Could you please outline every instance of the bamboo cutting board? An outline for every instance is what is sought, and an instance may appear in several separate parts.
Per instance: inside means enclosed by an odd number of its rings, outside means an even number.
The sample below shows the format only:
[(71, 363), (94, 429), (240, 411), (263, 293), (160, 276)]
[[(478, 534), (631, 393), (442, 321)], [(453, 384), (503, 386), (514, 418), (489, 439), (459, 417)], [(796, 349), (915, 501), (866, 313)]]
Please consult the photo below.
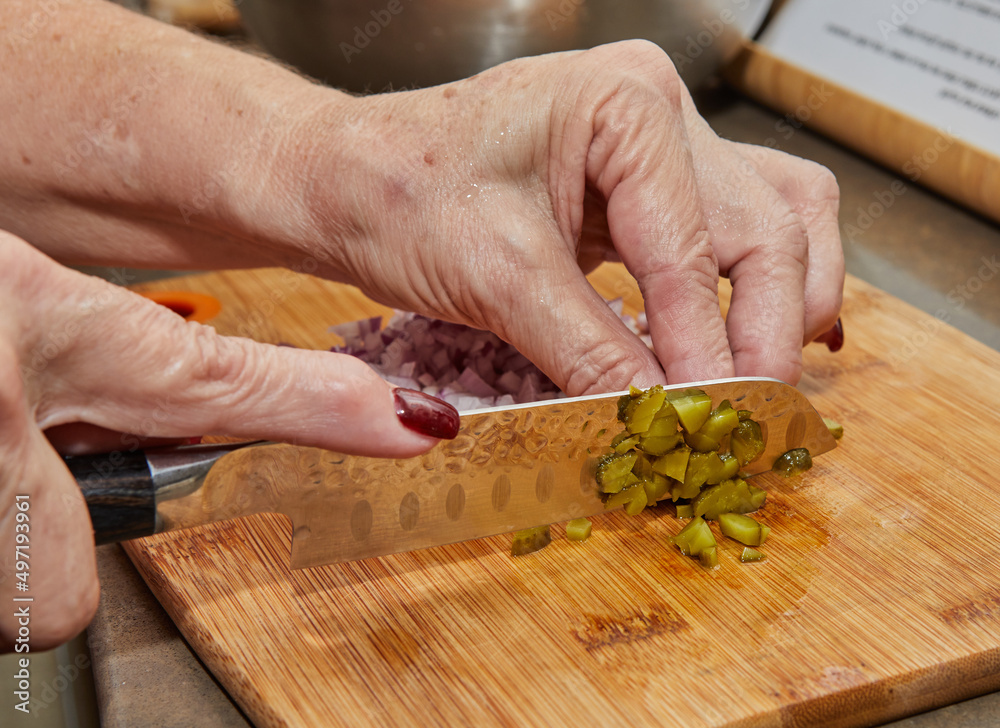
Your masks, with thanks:
[[(125, 549), (199, 656), (250, 718), (260, 726), (602, 726), (606, 725), (712, 727), (862, 726), (875, 724), (1000, 688), (1000, 508), (998, 428), (1000, 354), (854, 278), (848, 279), (843, 315), (848, 343), (837, 355), (809, 346), (802, 389), (822, 413), (845, 424), (842, 444), (797, 480), (761, 475), (769, 496), (759, 518), (774, 528), (762, 563), (741, 565), (735, 543), (720, 539), (720, 569), (707, 571), (668, 544), (681, 525), (667, 513), (609, 514), (594, 519), (594, 535), (584, 544), (569, 543), (555, 527), (553, 545), (533, 555), (511, 559), (509, 535), (349, 564), (291, 572), (287, 567), (291, 526), (280, 516), (259, 516), (129, 543)], [(335, 343), (327, 325), (385, 311), (349, 288), (274, 270), (223, 273), (150, 283), (143, 290), (178, 288), (215, 295), (223, 306), (213, 324), (223, 331), (322, 349)], [(601, 293), (637, 305), (641, 300), (619, 266), (606, 265), (592, 277)]]

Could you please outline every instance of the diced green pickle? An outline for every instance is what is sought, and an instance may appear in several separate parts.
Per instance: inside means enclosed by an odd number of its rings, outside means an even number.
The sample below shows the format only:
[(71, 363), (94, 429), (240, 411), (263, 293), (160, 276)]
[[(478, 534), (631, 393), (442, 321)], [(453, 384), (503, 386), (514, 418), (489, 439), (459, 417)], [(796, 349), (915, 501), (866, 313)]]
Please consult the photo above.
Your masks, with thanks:
[(812, 467), (812, 460), (808, 449), (804, 448), (796, 448), (789, 451), (778, 457), (771, 469), (785, 477), (791, 477), (802, 473), (808, 470)]
[(759, 546), (763, 544), (770, 532), (770, 528), (745, 515), (734, 513), (721, 513), (718, 517), (720, 528), (723, 534), (747, 546)]
[(635, 483), (609, 496), (605, 503), (607, 509), (611, 509), (626, 505), (634, 499), (640, 491), (646, 493), (642, 484), (637, 478)]
[(699, 560), (702, 565), (707, 568), (713, 568), (718, 566), (718, 555), (716, 546), (711, 546), (701, 551), (698, 555)]
[(671, 540), (675, 543), (684, 555), (697, 556), (704, 550), (716, 546), (716, 541), (706, 521), (701, 518), (695, 517)]
[(664, 436), (643, 436), (637, 447), (645, 453), (654, 457), (662, 456), (677, 446), (681, 441), (681, 437), (680, 433), (676, 432), (672, 435)]
[(689, 503), (676, 503), (676, 514), (678, 518), (690, 518), (694, 517), (694, 507)]
[(738, 460), (741, 466), (745, 466), (760, 457), (765, 449), (765, 443), (760, 425), (751, 419), (747, 419), (740, 422), (738, 426), (732, 433), (730, 443), (731, 452)]
[(643, 485), (646, 491), (647, 500), (648, 504), (653, 504), (666, 497), (670, 494), (671, 487), (670, 482), (667, 478), (654, 472), (649, 480), (644, 480)]
[(712, 409), (711, 398), (703, 392), (697, 392), (671, 400), (672, 405), (677, 413), (680, 423), (687, 433), (696, 432), (707, 420)]
[(736, 477), (739, 471), (740, 464), (737, 458), (730, 453), (725, 453), (720, 456), (723, 466), (720, 481), (730, 479)]
[(742, 479), (736, 478), (705, 488), (692, 502), (696, 516), (701, 516), (709, 520), (716, 520), (721, 513), (748, 513), (758, 510), (763, 504), (767, 493), (761, 489), (751, 485)]
[(579, 518), (568, 521), (566, 528), (566, 538), (573, 541), (582, 541), (586, 540), (590, 537), (592, 530), (592, 525), (588, 518)]
[(628, 515), (635, 516), (642, 512), (648, 503), (645, 487), (641, 486), (637, 488), (632, 499), (624, 505), (624, 510)]
[(843, 425), (832, 419), (824, 417), (823, 420), (828, 429), (833, 437), (838, 440), (842, 438), (844, 433)]
[(603, 457), (597, 466), (597, 482), (602, 492), (607, 493), (619, 492), (627, 483), (633, 467), (638, 456), (635, 452), (624, 454), (613, 454)]
[(659, 386), (654, 386), (639, 396), (625, 423), (628, 431), (634, 434), (641, 434), (647, 431), (654, 417), (663, 405), (666, 395), (665, 391)]
[(529, 554), (539, 550), (547, 546), (551, 541), (550, 527), (547, 525), (527, 529), (519, 531), (514, 534), (511, 550), (511, 556), (519, 556)]
[(742, 552), (740, 558), (742, 563), (756, 562), (764, 560), (766, 557), (762, 552), (754, 548), (749, 547), (745, 547)]
[(689, 458), (691, 454), (690, 448), (686, 446), (681, 446), (657, 458), (653, 464), (653, 471), (663, 476), (677, 480), (684, 480), (688, 465)]

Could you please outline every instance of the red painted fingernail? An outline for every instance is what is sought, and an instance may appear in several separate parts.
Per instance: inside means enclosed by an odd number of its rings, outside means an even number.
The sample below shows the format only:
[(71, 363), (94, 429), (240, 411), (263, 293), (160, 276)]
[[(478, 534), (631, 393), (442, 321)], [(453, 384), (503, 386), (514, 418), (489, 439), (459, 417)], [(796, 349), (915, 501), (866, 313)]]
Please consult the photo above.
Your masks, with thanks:
[(442, 439), (452, 439), (457, 436), (460, 423), (459, 415), (456, 409), (448, 403), (419, 391), (405, 388), (396, 388), (393, 392), (397, 415), (404, 426), (419, 433)]
[(825, 343), (831, 352), (836, 352), (840, 350), (844, 343), (844, 331), (842, 321), (839, 317), (836, 324), (828, 331), (817, 338), (817, 342)]

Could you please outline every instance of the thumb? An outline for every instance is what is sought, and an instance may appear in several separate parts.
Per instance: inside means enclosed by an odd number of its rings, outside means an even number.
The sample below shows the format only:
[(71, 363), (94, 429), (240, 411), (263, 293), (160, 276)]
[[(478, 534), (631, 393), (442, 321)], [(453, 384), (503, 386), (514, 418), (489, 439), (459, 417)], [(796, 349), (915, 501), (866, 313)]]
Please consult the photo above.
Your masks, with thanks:
[(75, 334), (43, 374), (46, 386), (38, 388), (37, 423), (42, 429), (68, 422), (84, 422), (145, 437), (187, 437), (204, 434), (279, 440), (349, 453), (392, 458), (412, 457), (429, 449), (441, 438), (455, 437), (460, 419), (452, 406), (421, 393), (393, 388), (362, 361), (346, 355), (265, 345), (241, 338), (222, 336), (209, 326), (187, 322), (167, 309), (140, 296), (97, 279), (88, 279), (83, 287), (75, 272), (64, 270), (60, 274), (74, 277), (76, 296), (91, 300), (87, 315), (74, 322)]

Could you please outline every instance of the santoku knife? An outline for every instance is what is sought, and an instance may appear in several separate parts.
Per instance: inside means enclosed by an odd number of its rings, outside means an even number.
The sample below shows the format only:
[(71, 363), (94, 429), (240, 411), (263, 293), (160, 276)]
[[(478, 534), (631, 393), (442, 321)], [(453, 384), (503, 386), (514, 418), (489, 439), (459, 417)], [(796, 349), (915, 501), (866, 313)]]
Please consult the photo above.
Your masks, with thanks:
[[(265, 512), (283, 513), (292, 519), (293, 531), (291, 567), (298, 568), (349, 561), (479, 538), (605, 512), (595, 480), (597, 462), (623, 427), (617, 419), (618, 393), (472, 411), (462, 414), (459, 435), (417, 458), (393, 460), (347, 455), (321, 449), (266, 442), (182, 446), (65, 459), (86, 497), (98, 543), (113, 542)], [(750, 410), (765, 432), (766, 452), (742, 471), (748, 475), (770, 470), (776, 458), (792, 448), (806, 447), (814, 457), (837, 446), (820, 416), (798, 390), (775, 379), (754, 378), (710, 381), (680, 385), (674, 389), (700, 388), (716, 403), (728, 398), (735, 409)]]

